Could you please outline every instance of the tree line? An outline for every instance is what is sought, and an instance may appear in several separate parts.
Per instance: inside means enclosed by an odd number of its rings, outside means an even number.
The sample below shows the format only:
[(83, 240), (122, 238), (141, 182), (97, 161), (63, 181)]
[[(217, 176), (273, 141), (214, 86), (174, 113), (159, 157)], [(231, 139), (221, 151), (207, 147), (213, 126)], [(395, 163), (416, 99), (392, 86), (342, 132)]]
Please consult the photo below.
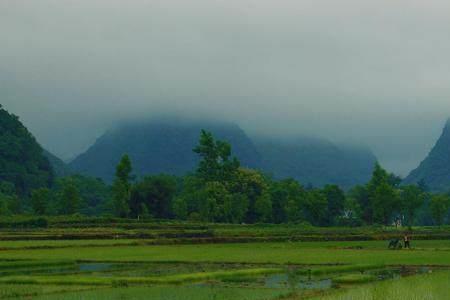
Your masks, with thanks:
[(357, 186), (348, 191), (342, 190), (339, 186), (330, 184), (320, 188), (304, 186), (294, 179), (275, 180), (269, 175), (256, 170), (242, 167), (238, 159), (232, 155), (231, 145), (224, 141), (216, 140), (210, 132), (202, 131), (198, 144), (193, 151), (199, 155), (200, 160), (195, 171), (182, 177), (177, 177), (165, 174), (134, 178), (131, 159), (125, 154), (116, 167), (115, 179), (110, 187), (99, 179), (76, 175), (57, 179), (55, 184), (50, 188), (34, 189), (28, 197), (18, 196), (14, 193), (14, 186), (5, 182), (0, 183), (0, 214), (69, 215), (73, 214), (96, 215), (112, 215), (125, 218), (164, 219), (173, 219), (203, 222), (238, 223), (301, 223), (319, 226), (354, 226), (378, 224), (429, 225), (441, 225), (447, 222), (450, 208), (450, 197), (446, 194), (431, 194), (423, 182), (416, 185), (402, 186), (400, 178), (387, 172), (377, 163), (374, 167), (372, 178), (366, 185)]

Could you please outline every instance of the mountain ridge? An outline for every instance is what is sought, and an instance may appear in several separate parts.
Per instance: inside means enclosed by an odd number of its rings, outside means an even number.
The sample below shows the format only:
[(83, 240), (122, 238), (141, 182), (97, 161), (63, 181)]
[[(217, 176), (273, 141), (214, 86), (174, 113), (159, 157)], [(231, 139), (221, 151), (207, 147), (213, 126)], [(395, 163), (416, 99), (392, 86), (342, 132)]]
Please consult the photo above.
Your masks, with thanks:
[(403, 183), (406, 184), (411, 184), (423, 182), (433, 191), (448, 191), (450, 188), (450, 118), (447, 120), (440, 136), (428, 154), (418, 167), (411, 171), (409, 175), (405, 179)]
[[(322, 186), (326, 184), (339, 184), (345, 188), (364, 183), (369, 179), (376, 159), (374, 155), (368, 150), (356, 150), (357, 147), (347, 146), (341, 147), (327, 140), (309, 137), (281, 138), (253, 137), (248, 135), (235, 123), (217, 121), (167, 120), (155, 119), (154, 120), (123, 123), (109, 130), (102, 136), (86, 151), (69, 164), (70, 168), (83, 174), (101, 178), (108, 182), (112, 181), (115, 167), (123, 154), (127, 153), (131, 157), (137, 176), (165, 173), (176, 175), (183, 175), (194, 170), (198, 161), (198, 157), (192, 150), (198, 142), (201, 129), (211, 131), (216, 138), (228, 141), (232, 145), (233, 155), (237, 156), (243, 167), (255, 168), (270, 174), (277, 178), (283, 178), (292, 177), (304, 184), (311, 184), (315, 186)], [(292, 163), (296, 165), (293, 172), (288, 170)], [(315, 176), (308, 176), (309, 172)]]

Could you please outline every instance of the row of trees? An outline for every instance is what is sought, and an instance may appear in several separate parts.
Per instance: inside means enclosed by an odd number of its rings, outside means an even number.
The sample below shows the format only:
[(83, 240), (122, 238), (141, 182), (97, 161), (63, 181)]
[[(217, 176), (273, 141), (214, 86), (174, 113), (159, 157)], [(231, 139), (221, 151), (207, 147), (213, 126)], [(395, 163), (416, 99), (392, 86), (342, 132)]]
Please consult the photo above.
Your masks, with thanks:
[(202, 130), (198, 146), (194, 150), (200, 158), (197, 170), (181, 178), (168, 175), (149, 176), (136, 180), (133, 176), (132, 162), (127, 155), (123, 156), (116, 169), (115, 179), (111, 187), (99, 180), (78, 175), (58, 179), (52, 189), (41, 188), (33, 191), (28, 200), (21, 201), (14, 193), (14, 189), (6, 184), (0, 185), (0, 214), (20, 213), (28, 210), (37, 215), (82, 213), (88, 215), (112, 214), (119, 217), (173, 219), (209, 222), (244, 223), (300, 223), (304, 222), (319, 226), (346, 225), (350, 226), (400, 223), (409, 225), (416, 224), (442, 224), (446, 222), (450, 206), (450, 199), (448, 195), (431, 195), (423, 183), (418, 185), (402, 186), (399, 178), (385, 171), (380, 165), (376, 163), (371, 180), (365, 185), (355, 187), (346, 193), (336, 185), (328, 185), (322, 188), (305, 187), (293, 179), (276, 180), (256, 170), (241, 167), (239, 161), (231, 155), (231, 147), (228, 143), (214, 139), (211, 133)]
[(150, 215), (157, 218), (172, 218), (210, 222), (243, 223), (264, 223), (307, 222), (318, 226), (378, 224), (400, 223), (410, 225), (417, 223), (428, 224), (432, 222), (439, 225), (445, 222), (450, 206), (450, 199), (448, 195), (431, 195), (424, 184), (401, 186), (401, 178), (387, 172), (377, 163), (370, 181), (365, 186), (357, 186), (347, 193), (335, 185), (327, 185), (321, 189), (303, 186), (293, 179), (275, 180), (258, 171), (241, 167), (239, 161), (231, 155), (231, 146), (226, 142), (215, 140), (211, 133), (202, 130), (198, 146), (194, 150), (201, 158), (197, 169), (194, 173), (181, 178), (164, 175), (147, 177), (132, 185), (132, 168), (130, 158), (125, 155), (117, 167), (116, 178), (113, 187), (115, 215), (137, 217)]

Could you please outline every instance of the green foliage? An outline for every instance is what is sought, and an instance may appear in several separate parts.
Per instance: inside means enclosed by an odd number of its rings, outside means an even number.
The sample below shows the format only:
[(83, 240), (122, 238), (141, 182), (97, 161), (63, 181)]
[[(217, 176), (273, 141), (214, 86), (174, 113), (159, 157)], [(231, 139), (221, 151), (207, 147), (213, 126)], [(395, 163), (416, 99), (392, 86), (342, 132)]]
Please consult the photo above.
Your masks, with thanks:
[(327, 200), (328, 204), (328, 213), (327, 218), (329, 225), (335, 225), (337, 218), (343, 215), (345, 202), (346, 199), (345, 194), (337, 185), (326, 185), (323, 190), (323, 192)]
[(405, 216), (407, 225), (411, 226), (413, 223), (417, 212), (419, 208), (423, 205), (425, 198), (425, 194), (419, 186), (415, 185), (409, 185), (401, 188), (401, 204), (402, 212)]
[(43, 187), (49, 187), (53, 182), (53, 172), (48, 160), (43, 154), (43, 150), (31, 134), (22, 124), (17, 116), (10, 114), (0, 106), (0, 181), (4, 181), (12, 183), (15, 188), (15, 192), (20, 196), (29, 196), (32, 190)]
[(447, 215), (450, 207), (450, 200), (449, 196), (445, 195), (433, 195), (431, 199), (430, 204), (430, 208), (431, 214), (434, 220), (437, 225), (441, 225), (444, 223), (446, 215)]
[(305, 206), (305, 212), (306, 218), (310, 223), (314, 225), (321, 226), (326, 225), (327, 221), (327, 211), (328, 203), (326, 198), (322, 191), (315, 189), (308, 192), (306, 197)]
[(375, 223), (388, 225), (394, 212), (399, 209), (399, 197), (398, 193), (389, 183), (385, 182), (381, 182), (371, 194), (371, 198), (373, 213), (373, 220)]
[(369, 192), (367, 186), (358, 185), (351, 189), (348, 194), (348, 197), (354, 200), (353, 204), (352, 202), (352, 207), (354, 208), (358, 206), (360, 210), (360, 215), (363, 222), (367, 224), (371, 224), (372, 222), (372, 217), (373, 213), (372, 208), (369, 197)]
[[(128, 185), (130, 184), (132, 168), (131, 161), (128, 155), (126, 153), (121, 159), (116, 169), (116, 179)], [(129, 187), (130, 186), (126, 187), (129, 188)]]
[(130, 209), (129, 204), (131, 192), (131, 182), (130, 184), (132, 168), (131, 161), (128, 155), (124, 154), (116, 168), (116, 177), (114, 181), (112, 189), (113, 197), (113, 205), (114, 215), (121, 217), (125, 217), (129, 215)]
[(9, 215), (13, 213), (19, 213), (21, 209), (21, 204), (20, 200), (15, 193), (15, 188), (13, 184), (8, 182), (0, 181), (0, 215)]
[(223, 141), (215, 140), (212, 134), (203, 130), (201, 132), (199, 143), (193, 150), (196, 153), (201, 157), (196, 173), (198, 177), (206, 181), (223, 181), (232, 180), (240, 165), (240, 164), (236, 157), (231, 158), (231, 147), (229, 143)]
[(248, 223), (263, 222), (269, 221), (272, 213), (270, 199), (268, 194), (269, 182), (261, 172), (254, 170), (243, 168), (239, 168), (236, 172), (233, 180), (228, 182), (228, 186), (230, 191), (236, 199), (235, 200), (235, 204), (237, 207), (234, 213), (238, 216), (235, 221), (240, 222), (244, 221)]
[(273, 212), (272, 204), (272, 200), (269, 193), (265, 192), (256, 199), (254, 207), (254, 211), (256, 216), (256, 220), (260, 222), (267, 223), (271, 222), (272, 218), (272, 210)]
[(113, 194), (112, 198), (113, 210), (115, 216), (120, 217), (127, 217), (129, 213), (130, 210), (129, 206), (130, 192), (127, 184), (118, 179), (116, 179), (112, 187), (112, 194)]
[(376, 163), (371, 180), (367, 185), (368, 201), (370, 208), (367, 212), (366, 220), (370, 225), (372, 222), (385, 225), (389, 224), (394, 213), (400, 209), (400, 199), (398, 191), (395, 187), (398, 183), (397, 177), (387, 173), (378, 163)]
[(59, 195), (60, 199), (59, 203), (62, 205), (60, 208), (61, 213), (69, 215), (77, 213), (79, 206), (81, 202), (81, 199), (78, 188), (73, 180), (69, 177), (64, 180), (60, 181), (61, 187), (61, 191)]
[(345, 198), (344, 209), (343, 215), (337, 218), (337, 225), (342, 226), (353, 226), (351, 227), (360, 226), (362, 223), (362, 211), (363, 211), (360, 204), (357, 199), (353, 197), (351, 195)]
[(172, 210), (176, 218), (180, 220), (186, 220), (188, 216), (188, 204), (185, 198), (179, 197), (173, 201)]
[(186, 215), (184, 209), (187, 208), (187, 215), (209, 222), (218, 222), (239, 223), (243, 221), (248, 211), (249, 205), (255, 206), (256, 200), (263, 192), (265, 188), (265, 184), (263, 176), (256, 171), (239, 168), (240, 162), (235, 158), (230, 158), (231, 154), (231, 148), (228, 143), (221, 141), (215, 140), (212, 134), (202, 130), (199, 143), (192, 151), (198, 153), (201, 159), (196, 174), (185, 177), (182, 185), (183, 189), (180, 195), (177, 199), (177, 215)]
[(47, 188), (42, 188), (35, 190), (32, 192), (31, 199), (31, 204), (34, 214), (39, 215), (44, 215), (46, 214), (48, 205), (50, 201), (51, 195), (51, 191)]
[(130, 212), (132, 217), (142, 216), (146, 208), (148, 213), (152, 215), (153, 217), (162, 219), (172, 217), (172, 213), (171, 209), (173, 200), (177, 191), (177, 181), (175, 177), (167, 175), (158, 175), (154, 176), (150, 176), (146, 177), (132, 187), (130, 199)]
[(303, 220), (303, 213), (302, 208), (305, 201), (306, 194), (302, 186), (296, 181), (292, 179), (288, 179), (277, 182), (273, 182), (270, 188), (270, 192), (272, 200), (273, 216), (273, 221), (276, 223), (282, 223), (288, 220), (292, 222), (297, 222)]
[(0, 193), (0, 216), (9, 215), (11, 214), (10, 207), (11, 200), (12, 202), (11, 196), (8, 196), (2, 193)]

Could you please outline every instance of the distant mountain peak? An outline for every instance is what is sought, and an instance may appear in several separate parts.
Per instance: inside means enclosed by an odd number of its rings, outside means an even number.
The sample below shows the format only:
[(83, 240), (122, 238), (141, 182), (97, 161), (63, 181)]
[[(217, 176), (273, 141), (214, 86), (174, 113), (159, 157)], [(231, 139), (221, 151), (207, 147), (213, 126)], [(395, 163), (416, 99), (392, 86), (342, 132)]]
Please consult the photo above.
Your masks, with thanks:
[(195, 120), (191, 121), (182, 119), (165, 119), (140, 120), (135, 122), (125, 122), (108, 131), (96, 141), (94, 145), (83, 154), (70, 163), (70, 167), (75, 171), (88, 175), (101, 178), (108, 182), (112, 182), (115, 167), (124, 153), (128, 154), (131, 158), (136, 176), (142, 176), (163, 173), (167, 173), (175, 175), (183, 175), (194, 170), (199, 160), (198, 156), (193, 152), (193, 148), (197, 145), (201, 129), (211, 131), (216, 138), (227, 141), (232, 145), (233, 155), (237, 156), (243, 167), (256, 167), (260, 165), (260, 156), (253, 143), (241, 128), (233, 123), (207, 121), (203, 122)]
[(421, 162), (419, 166), (410, 173), (404, 181), (404, 183), (409, 184), (418, 183), (419, 181), (423, 181), (428, 185), (431, 190), (438, 191), (446, 191), (450, 190), (450, 117), (446, 122), (446, 123), (438, 140), (425, 159)]
[(446, 132), (450, 131), (450, 117), (449, 117), (446, 122), (444, 129), (445, 133)]
[(290, 177), (295, 178), (305, 185), (310, 183), (317, 187), (327, 184), (337, 184), (345, 188), (364, 183), (369, 180), (375, 160), (374, 155), (368, 150), (352, 147), (340, 147), (327, 140), (316, 138), (298, 136), (294, 137), (268, 137), (251, 138), (235, 123), (222, 121), (174, 119), (167, 118), (123, 123), (106, 133), (85, 153), (81, 155), (70, 164), (73, 170), (89, 175), (102, 178), (109, 183), (113, 180), (115, 166), (123, 154), (127, 153), (131, 157), (136, 175), (141, 176), (163, 173), (177, 175), (183, 175), (194, 170), (198, 162), (198, 157), (192, 150), (198, 142), (201, 129), (211, 131), (216, 138), (230, 143), (234, 154), (241, 162), (241, 166), (259, 169), (269, 173), (279, 179)]

